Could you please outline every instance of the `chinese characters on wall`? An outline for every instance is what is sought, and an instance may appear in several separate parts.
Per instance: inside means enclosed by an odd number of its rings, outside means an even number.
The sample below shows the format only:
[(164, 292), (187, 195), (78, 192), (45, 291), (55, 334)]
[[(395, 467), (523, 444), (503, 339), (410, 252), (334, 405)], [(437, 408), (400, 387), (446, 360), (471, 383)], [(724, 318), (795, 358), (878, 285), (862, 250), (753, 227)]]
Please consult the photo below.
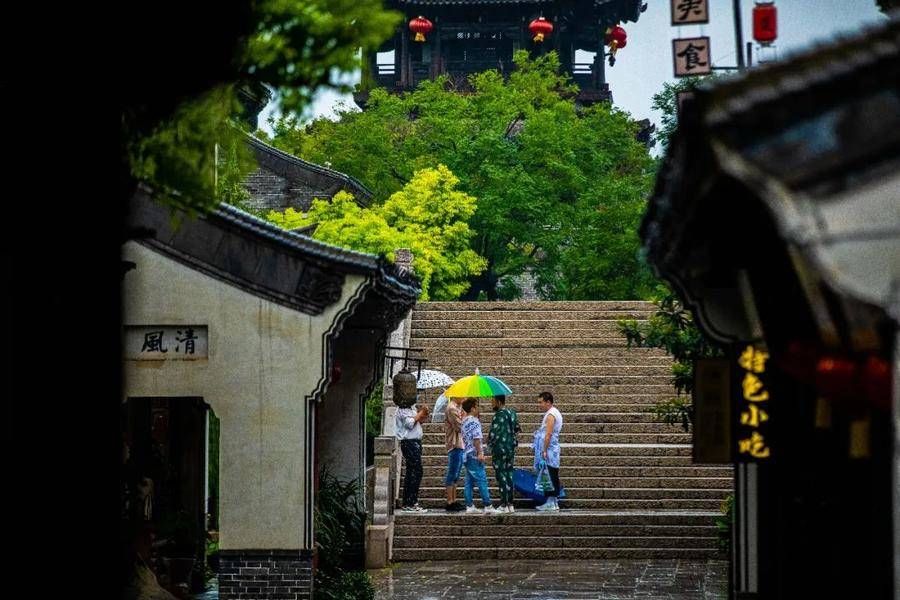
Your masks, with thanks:
[(125, 358), (132, 360), (193, 360), (208, 357), (208, 332), (206, 326), (178, 325), (180, 326), (126, 326), (124, 340)]
[(770, 393), (767, 382), (766, 369), (769, 357), (768, 353), (748, 344), (737, 358), (738, 370), (738, 411), (737, 434), (737, 462), (757, 461), (771, 457), (770, 438), (767, 425), (770, 420)]

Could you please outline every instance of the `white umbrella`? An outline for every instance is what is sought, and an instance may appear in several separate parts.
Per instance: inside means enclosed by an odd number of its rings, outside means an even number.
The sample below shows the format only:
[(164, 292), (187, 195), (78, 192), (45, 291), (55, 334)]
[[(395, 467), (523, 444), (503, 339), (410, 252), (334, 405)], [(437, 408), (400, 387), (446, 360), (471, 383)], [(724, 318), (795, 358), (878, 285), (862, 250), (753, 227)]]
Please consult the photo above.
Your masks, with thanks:
[(423, 369), (418, 375), (417, 380), (417, 389), (429, 389), (449, 386), (454, 383), (454, 380), (446, 374), (440, 371), (427, 369)]

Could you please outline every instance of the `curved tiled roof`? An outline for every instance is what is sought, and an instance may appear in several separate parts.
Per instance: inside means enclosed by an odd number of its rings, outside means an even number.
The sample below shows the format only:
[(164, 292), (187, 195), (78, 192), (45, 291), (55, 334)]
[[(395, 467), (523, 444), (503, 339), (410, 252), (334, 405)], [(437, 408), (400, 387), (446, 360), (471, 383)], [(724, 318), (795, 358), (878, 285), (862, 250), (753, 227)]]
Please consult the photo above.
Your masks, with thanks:
[(358, 274), (370, 278), (382, 295), (404, 305), (413, 305), (421, 289), (415, 276), (376, 255), (349, 250), (328, 244), (282, 229), (247, 212), (224, 203), (198, 218), (184, 218), (179, 225), (173, 225), (171, 209), (153, 200), (151, 191), (143, 186), (133, 197), (128, 217), (130, 226), (153, 232), (139, 242), (195, 269), (252, 293), (309, 314), (318, 314), (340, 296), (345, 274)]
[(356, 178), (324, 166), (307, 161), (283, 151), (265, 142), (254, 136), (247, 134), (247, 141), (257, 154), (257, 159), (264, 158), (270, 159), (259, 162), (265, 162), (266, 167), (289, 179), (300, 179), (305, 181), (316, 180), (323, 180), (335, 183), (353, 195), (356, 202), (362, 206), (367, 206), (373, 197), (373, 193)]

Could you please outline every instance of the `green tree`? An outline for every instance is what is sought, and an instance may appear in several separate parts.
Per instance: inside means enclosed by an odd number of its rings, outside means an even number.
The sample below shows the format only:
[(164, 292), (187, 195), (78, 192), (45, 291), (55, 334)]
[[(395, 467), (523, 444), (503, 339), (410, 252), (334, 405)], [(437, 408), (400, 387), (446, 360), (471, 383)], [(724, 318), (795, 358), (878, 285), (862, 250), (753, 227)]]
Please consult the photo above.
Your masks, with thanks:
[(485, 261), (469, 247), (473, 233), (468, 223), (476, 208), (476, 199), (456, 189), (459, 181), (445, 166), (417, 171), (409, 182), (382, 204), (362, 209), (348, 192), (339, 192), (331, 201), (315, 200), (307, 215), (289, 208), (283, 213), (271, 211), (268, 219), (287, 230), (315, 224), (314, 239), (356, 250), (383, 255), (393, 260), (396, 248), (408, 248), (413, 252), (415, 272), (422, 282), (421, 299), (449, 300), (457, 298), (467, 290), (469, 279), (484, 269)]
[(681, 78), (674, 82), (665, 82), (662, 89), (652, 96), (652, 108), (661, 112), (661, 125), (657, 130), (655, 139), (663, 151), (667, 148), (669, 140), (677, 127), (678, 110), (677, 105), (677, 96), (680, 92), (692, 90), (702, 83), (716, 79), (718, 75), (711, 74), (706, 76)]
[(377, 198), (386, 199), (406, 185), (418, 170), (444, 163), (460, 180), (460, 189), (478, 198), (478, 209), (472, 217), (472, 249), (487, 260), (486, 269), (473, 277), (466, 297), (495, 299), (510, 288), (509, 279), (531, 268), (545, 298), (600, 299), (646, 297), (656, 285), (648, 268), (639, 260), (637, 231), (654, 169), (646, 148), (635, 140), (638, 126), (627, 114), (603, 103), (586, 109), (575, 106), (576, 87), (559, 70), (559, 59), (554, 52), (532, 60), (525, 51), (515, 53), (516, 68), (506, 81), (496, 70), (471, 76), (467, 92), (458, 94), (447, 78), (422, 83), (415, 91), (398, 97), (379, 89), (372, 90), (366, 111), (344, 110), (336, 121), (320, 119), (303, 126), (290, 117), (275, 123), (275, 145), (313, 162), (326, 163), (367, 183)]
[(345, 91), (348, 87), (343, 76), (361, 67), (359, 49), (376, 47), (392, 33), (400, 14), (383, 10), (381, 0), (260, 0), (251, 3), (241, 27), (244, 37), (233, 49), (229, 67), (221, 69), (219, 80), (193, 94), (167, 99), (164, 104), (138, 103), (123, 110), (123, 142), (132, 178), (151, 185), (159, 200), (191, 212), (207, 210), (223, 199), (216, 188), (215, 144), (232, 150), (237, 175), (246, 175), (253, 167), (251, 154), (241, 141), (242, 132), (231, 125), (240, 122), (245, 109), (237, 99), (240, 88), (266, 86), (273, 89), (282, 112), (300, 114), (310, 102), (314, 91), (323, 86)]

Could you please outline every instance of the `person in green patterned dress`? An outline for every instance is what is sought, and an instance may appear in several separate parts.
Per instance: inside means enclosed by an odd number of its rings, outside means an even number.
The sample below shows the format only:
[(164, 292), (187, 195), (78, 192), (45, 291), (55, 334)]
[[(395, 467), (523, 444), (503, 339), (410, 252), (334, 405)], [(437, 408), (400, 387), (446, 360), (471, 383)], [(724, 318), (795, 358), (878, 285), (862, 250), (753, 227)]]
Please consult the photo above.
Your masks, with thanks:
[(513, 476), (515, 453), (517, 445), (517, 434), (520, 430), (517, 414), (514, 410), (505, 406), (505, 396), (501, 395), (493, 397), (492, 406), (494, 413), (489, 433), (488, 442), (491, 449), (491, 458), (499, 488), (501, 505), (498, 512), (505, 513), (514, 513), (513, 499), (514, 495)]

